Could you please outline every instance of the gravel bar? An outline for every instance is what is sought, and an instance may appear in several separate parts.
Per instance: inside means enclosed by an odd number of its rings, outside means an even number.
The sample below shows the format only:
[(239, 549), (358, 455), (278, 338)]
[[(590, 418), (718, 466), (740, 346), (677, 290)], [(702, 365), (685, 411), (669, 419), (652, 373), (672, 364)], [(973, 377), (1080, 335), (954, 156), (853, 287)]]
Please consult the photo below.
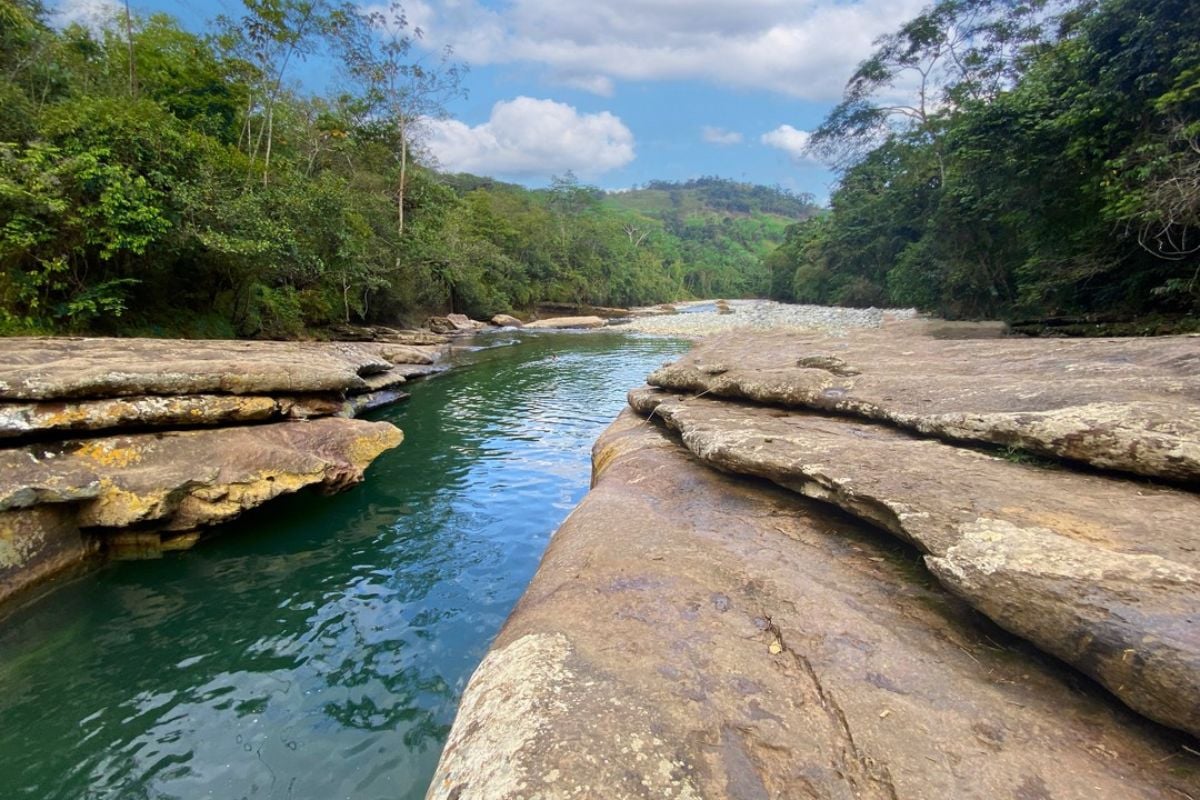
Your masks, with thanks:
[(727, 302), (732, 313), (719, 313), (714, 306), (715, 301), (700, 301), (677, 304), (680, 313), (657, 316), (635, 317), (629, 321), (620, 323), (620, 327), (641, 332), (689, 337), (700, 337), (733, 330), (816, 329), (837, 334), (856, 329), (880, 327), (885, 320), (910, 319), (918, 315), (915, 309), (846, 308), (814, 305), (794, 305), (765, 300), (735, 300)]

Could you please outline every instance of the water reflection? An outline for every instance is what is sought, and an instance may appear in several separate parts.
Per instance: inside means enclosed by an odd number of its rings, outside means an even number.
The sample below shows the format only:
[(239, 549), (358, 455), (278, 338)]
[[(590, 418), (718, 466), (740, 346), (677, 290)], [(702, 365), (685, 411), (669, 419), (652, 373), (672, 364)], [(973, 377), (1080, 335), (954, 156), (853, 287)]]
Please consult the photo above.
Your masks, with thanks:
[(4, 622), (0, 636), (0, 798), (422, 798), (467, 678), (530, 578), (550, 534), (580, 498), (588, 485), (590, 444), (623, 405), (625, 391), (684, 345), (617, 334), (544, 334), (470, 354), (472, 365), (416, 387), (408, 404), (378, 414), (404, 427), (407, 442), (373, 466), (368, 484), (333, 498), (299, 497), (245, 517), (226, 535), (192, 552), (150, 563), (120, 563), (72, 584)]

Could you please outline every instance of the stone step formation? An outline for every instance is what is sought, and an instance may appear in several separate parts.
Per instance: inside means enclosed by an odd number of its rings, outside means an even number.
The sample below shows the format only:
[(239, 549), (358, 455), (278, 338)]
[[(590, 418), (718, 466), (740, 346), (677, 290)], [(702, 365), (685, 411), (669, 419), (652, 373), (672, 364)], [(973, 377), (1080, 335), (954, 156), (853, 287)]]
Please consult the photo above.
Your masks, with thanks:
[(400, 444), (402, 432), (389, 423), (354, 420), (353, 415), (407, 396), (399, 388), (409, 380), (443, 370), (448, 350), (444, 339), (428, 333), (373, 329), (346, 342), (278, 342), (81, 338), (0, 338), (0, 602), (22, 595), (45, 580), (108, 556), (145, 558), (192, 546), (205, 530), (279, 496), (312, 487), (334, 492), (362, 480), (364, 470), (379, 454)]
[(1200, 457), (1200, 338), (1084, 340), (936, 339), (925, 321), (902, 321), (845, 336), (792, 332), (712, 336), (630, 393), (630, 407), (595, 446), (592, 490), (555, 536), (532, 584), (470, 683), (429, 794), (433, 798), (603, 797), (1200, 798)]

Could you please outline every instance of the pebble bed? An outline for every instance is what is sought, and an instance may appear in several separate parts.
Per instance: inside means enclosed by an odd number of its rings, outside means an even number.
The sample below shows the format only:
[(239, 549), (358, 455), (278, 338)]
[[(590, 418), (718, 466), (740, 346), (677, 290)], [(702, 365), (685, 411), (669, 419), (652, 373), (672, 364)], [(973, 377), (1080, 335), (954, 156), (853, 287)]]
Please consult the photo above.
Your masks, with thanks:
[[(646, 333), (698, 337), (734, 330), (801, 329), (816, 329), (836, 334), (855, 329), (880, 327), (884, 320), (910, 319), (918, 315), (915, 309), (844, 308), (814, 305), (794, 305), (765, 300), (734, 300), (728, 302), (732, 313), (720, 314), (714, 309), (704, 308), (713, 305), (714, 301), (701, 301), (677, 304), (680, 313), (657, 316), (636, 317), (619, 323), (622, 328)], [(689, 311), (698, 307), (704, 310)]]

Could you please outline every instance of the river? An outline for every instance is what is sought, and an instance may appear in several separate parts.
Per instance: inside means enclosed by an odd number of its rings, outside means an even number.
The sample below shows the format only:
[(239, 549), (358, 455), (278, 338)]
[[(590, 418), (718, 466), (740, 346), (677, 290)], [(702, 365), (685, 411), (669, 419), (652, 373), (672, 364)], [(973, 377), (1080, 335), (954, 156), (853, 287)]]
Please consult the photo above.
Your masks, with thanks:
[(62, 586), (6, 619), (0, 629), (0, 799), (261, 798), (399, 800), (423, 797), (466, 682), (533, 574), (550, 535), (588, 489), (591, 443), (623, 407), (625, 392), (655, 367), (687, 348), (685, 342), (612, 333), (497, 334), (446, 375), (413, 386), (411, 400), (372, 415), (403, 427), (407, 440), (372, 466), (364, 484), (336, 497), (295, 496), (249, 514), (194, 550), (151, 562), (118, 562)]

